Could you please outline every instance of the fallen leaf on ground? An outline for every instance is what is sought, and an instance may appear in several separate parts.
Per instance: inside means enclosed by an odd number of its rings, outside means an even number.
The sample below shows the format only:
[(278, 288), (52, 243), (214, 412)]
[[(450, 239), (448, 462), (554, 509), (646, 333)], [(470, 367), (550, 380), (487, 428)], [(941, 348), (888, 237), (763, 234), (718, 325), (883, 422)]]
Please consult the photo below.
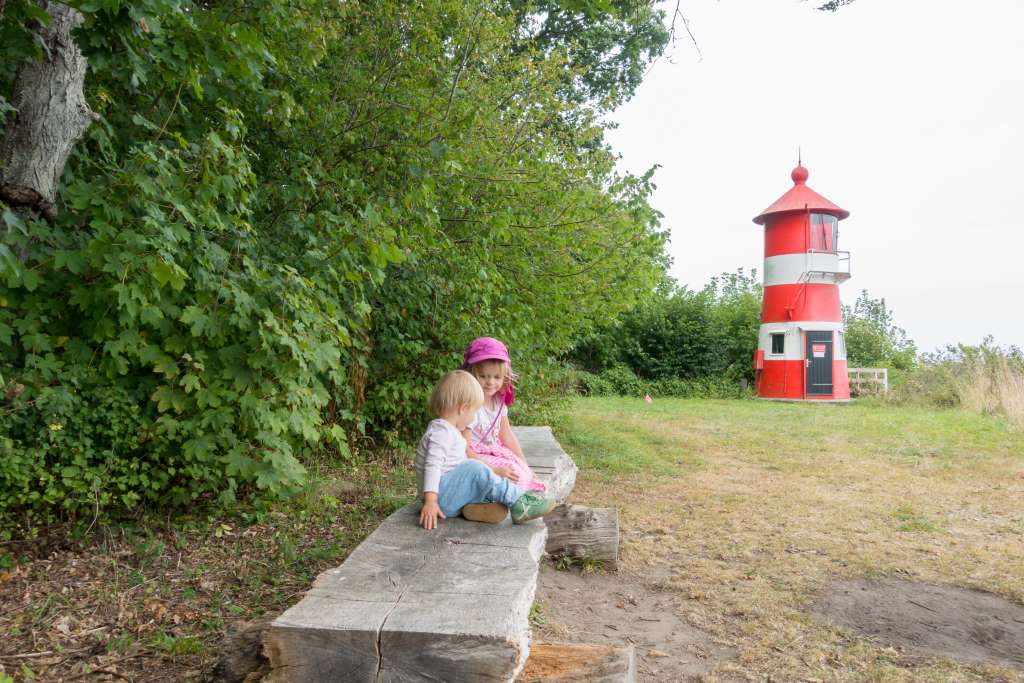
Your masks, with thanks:
[(53, 629), (64, 635), (69, 635), (70, 629), (71, 619), (69, 615), (65, 615), (57, 619), (53, 624)]

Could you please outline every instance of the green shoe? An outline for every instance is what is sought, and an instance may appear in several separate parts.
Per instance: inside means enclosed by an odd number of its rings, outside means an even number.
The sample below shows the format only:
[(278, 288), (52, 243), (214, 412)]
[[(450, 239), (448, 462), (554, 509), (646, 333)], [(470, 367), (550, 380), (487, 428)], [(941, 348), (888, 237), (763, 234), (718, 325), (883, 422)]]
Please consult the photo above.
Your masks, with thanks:
[(549, 513), (555, 506), (555, 500), (551, 498), (543, 498), (534, 493), (526, 492), (509, 508), (513, 523), (518, 524), (541, 517)]

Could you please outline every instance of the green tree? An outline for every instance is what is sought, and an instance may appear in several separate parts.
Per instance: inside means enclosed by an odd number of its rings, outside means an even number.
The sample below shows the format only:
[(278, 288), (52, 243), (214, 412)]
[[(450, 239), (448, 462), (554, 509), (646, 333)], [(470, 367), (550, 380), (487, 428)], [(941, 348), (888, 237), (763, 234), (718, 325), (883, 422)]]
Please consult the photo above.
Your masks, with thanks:
[(650, 62), (663, 54), (671, 35), (665, 24), (665, 13), (649, 0), (509, 0), (508, 5), (514, 18), (517, 37), (516, 50), (542, 56), (557, 50), (564, 55), (568, 68), (564, 73), (559, 92), (571, 101), (596, 103), (601, 109), (613, 109), (631, 97), (639, 85)]
[(884, 298), (872, 299), (866, 290), (862, 290), (853, 307), (843, 306), (848, 361), (849, 367), (884, 367), (902, 370), (908, 369), (914, 365), (917, 353), (914, 342), (907, 338), (905, 331), (896, 325), (892, 311), (888, 307)]
[[(49, 216), (0, 205), (4, 233), (0, 263), (0, 510), (121, 506), (293, 489), (303, 480), (305, 455), (327, 447), (343, 458), (356, 458), (364, 436), (407, 435), (419, 428), (427, 389), (473, 335), (492, 334), (510, 342), (519, 370), (532, 379), (584, 329), (611, 320), (651, 288), (665, 266), (659, 215), (649, 207), (650, 178), (619, 175), (603, 137), (598, 93), (568, 98), (564, 85), (595, 65), (571, 63), (572, 37), (526, 50), (509, 6), (494, 2), (338, 3), (325, 0), (233, 0), (215, 5), (176, 0), (74, 2), (83, 22), (71, 35), (88, 63), (83, 96), (99, 117), (72, 148)], [(22, 65), (47, 58), (34, 35), (49, 21), (20, 0), (10, 0), (0, 15), (0, 35), (18, 38), (0, 48), (17, 59), (0, 70), (0, 94), (14, 93)], [(595, 51), (598, 61), (618, 57)]]

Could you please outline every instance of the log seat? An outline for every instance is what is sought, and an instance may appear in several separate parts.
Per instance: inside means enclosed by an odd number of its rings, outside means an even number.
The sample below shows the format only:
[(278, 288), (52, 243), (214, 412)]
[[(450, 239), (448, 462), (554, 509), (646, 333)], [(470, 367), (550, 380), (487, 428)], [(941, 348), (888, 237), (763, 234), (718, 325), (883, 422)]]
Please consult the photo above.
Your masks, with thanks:
[[(412, 502), (389, 516), (340, 566), (321, 573), (303, 599), (273, 621), (263, 641), (271, 668), (270, 681), (301, 683), (336, 681), (409, 683), (423, 681), (514, 681), (528, 658), (530, 641), (529, 614), (535, 593), (540, 558), (544, 555), (547, 529), (542, 519), (514, 526), (509, 519), (497, 525), (469, 522), (461, 518), (441, 520), (438, 528), (428, 532), (418, 526), (420, 502)], [(515, 430), (530, 465), (556, 498), (564, 502), (575, 484), (576, 468), (547, 427), (519, 427)]]

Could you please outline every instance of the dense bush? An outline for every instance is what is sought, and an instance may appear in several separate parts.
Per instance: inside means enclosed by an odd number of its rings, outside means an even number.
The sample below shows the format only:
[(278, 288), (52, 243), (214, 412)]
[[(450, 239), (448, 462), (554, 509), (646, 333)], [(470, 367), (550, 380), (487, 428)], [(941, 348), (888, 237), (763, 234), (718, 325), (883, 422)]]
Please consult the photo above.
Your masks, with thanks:
[[(75, 37), (90, 63), (85, 96), (101, 118), (78, 143), (64, 173), (57, 221), (28, 220), (0, 204), (0, 509), (100, 507), (221, 495), (227, 501), (241, 490), (288, 491), (303, 481), (303, 454), (326, 447), (345, 459), (368, 438), (399, 439), (418, 429), (428, 388), (472, 337), (487, 333), (507, 340), (523, 378), (523, 403), (546, 386), (547, 357), (565, 352), (578, 331), (610, 321), (653, 285), (663, 267), (663, 235), (648, 201), (650, 178), (617, 175), (597, 116), (633, 92), (644, 64), (663, 49), (667, 38), (660, 13), (644, 2), (548, 3), (545, 14), (519, 2), (338, 3), (319, 0), (195, 3), (184, 0), (73, 2), (86, 17)], [(40, 57), (27, 16), (44, 18), (29, 0), (10, 0), (0, 18), (0, 96), (10, 92), (18, 63)]]
[(626, 366), (618, 365), (598, 373), (591, 373), (584, 371), (579, 373), (577, 391), (581, 394), (589, 396), (634, 396), (698, 398), (747, 398), (753, 396), (750, 387), (742, 381), (735, 381), (724, 376), (711, 376), (689, 379), (667, 377), (651, 380), (640, 379)]
[[(762, 289), (755, 270), (748, 276), (742, 270), (715, 278), (699, 292), (664, 284), (655, 293), (609, 325), (600, 326), (579, 342), (568, 358), (586, 371), (583, 392), (593, 394), (711, 396), (729, 396), (746, 393), (741, 387), (753, 385), (752, 357), (758, 342)], [(863, 290), (853, 306), (843, 308), (849, 367), (888, 367), (897, 381), (901, 374), (917, 369), (915, 345), (897, 325), (884, 299), (873, 299)], [(914, 381), (942, 384), (938, 372), (922, 366)]]
[(753, 379), (752, 359), (757, 343), (761, 304), (761, 287), (755, 270), (749, 276), (742, 270), (715, 278), (699, 292), (664, 284), (655, 294), (624, 314), (615, 322), (598, 328), (579, 343), (569, 357), (590, 373), (616, 372), (615, 367), (622, 366), (638, 377), (647, 380), (690, 380), (708, 378), (723, 378), (731, 382)]

